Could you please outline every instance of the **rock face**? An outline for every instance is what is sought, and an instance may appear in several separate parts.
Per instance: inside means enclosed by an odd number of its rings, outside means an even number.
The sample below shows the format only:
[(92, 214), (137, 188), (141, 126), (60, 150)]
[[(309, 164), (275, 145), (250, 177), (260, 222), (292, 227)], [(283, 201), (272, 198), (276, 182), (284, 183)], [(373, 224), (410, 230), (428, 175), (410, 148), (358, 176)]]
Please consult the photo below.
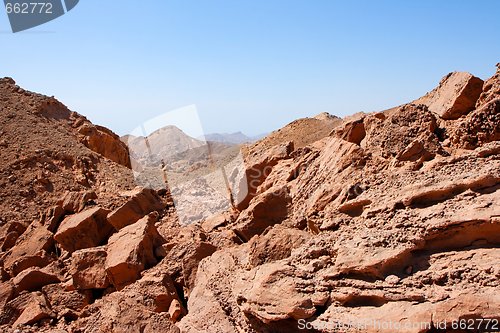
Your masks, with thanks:
[[(15, 138), (7, 113), (24, 118), (16, 101), (25, 102), (30, 121), (38, 120), (42, 129), (47, 120), (86, 156), (81, 160), (73, 149), (54, 162), (55, 153), (44, 155), (28, 150), (26, 159), (7, 149), (14, 160), (3, 173), (0, 206), (10, 208), (0, 212), (0, 331), (105, 333), (110, 332), (398, 332), (422, 333), (458, 331), (452, 323), (467, 319), (500, 320), (500, 134), (499, 125), (500, 76), (498, 72), (483, 84), (468, 73), (451, 73), (437, 88), (419, 100), (381, 112), (361, 113), (341, 120), (325, 115), (299, 120), (244, 149), (246, 182), (241, 184), (237, 206), (194, 225), (182, 225), (168, 193), (129, 187), (125, 168), (90, 151), (79, 142), (86, 130), (77, 131), (89, 122), (71, 112), (54, 100), (25, 94), (8, 79), (0, 80), (0, 91), (9, 91), (0, 101), (7, 111), (1, 111), (0, 145), (5, 127), (10, 141)], [(13, 212), (17, 206), (30, 214), (29, 218)], [(194, 213), (204, 204), (192, 201)], [(35, 146), (38, 142), (22, 142), (25, 147)], [(5, 187), (14, 194), (6, 196)]]
[[(243, 219), (245, 228), (255, 227), (250, 242), (228, 249), (222, 249), (200, 262), (195, 284), (188, 301), (189, 314), (180, 321), (180, 329), (187, 332), (205, 331), (218, 326), (223, 331), (300, 331), (299, 326), (308, 324), (312, 331), (329, 332), (328, 324), (370, 323), (363, 332), (381, 332), (377, 325), (386, 325), (389, 321), (406, 324), (410, 329), (400, 332), (432, 332), (432, 324), (447, 322), (450, 330), (452, 321), (469, 316), (496, 319), (498, 315), (493, 309), (499, 308), (497, 266), (500, 245), (498, 212), (500, 179), (498, 157), (500, 145), (498, 141), (494, 107), (486, 117), (482, 108), (495, 102), (494, 98), (474, 108), (481, 91), (470, 94), (476, 80), (469, 75), (455, 74), (444, 80), (438, 89), (425, 97), (430, 103), (415, 102), (382, 113), (362, 114), (349, 119), (330, 132), (332, 137), (324, 138), (275, 163), (249, 204), (234, 222), (217, 228), (240, 228)], [(262, 225), (258, 204), (270, 199), (268, 190), (277, 186), (289, 188), (290, 207), (279, 222)], [(481, 128), (469, 151), (456, 150), (453, 140), (444, 143), (447, 134), (456, 133), (457, 129), (466, 128), (472, 136), (475, 128)], [(260, 211), (270, 214), (280, 210), (273, 204)], [(411, 328), (415, 322), (420, 322), (429, 329)], [(445, 119), (464, 117), (443, 122), (434, 113)], [(305, 235), (291, 233), (287, 230), (303, 231)], [(246, 242), (249, 237), (239, 237)]]
[(54, 238), (61, 247), (70, 253), (80, 249), (93, 247), (101, 245), (109, 236), (113, 232), (113, 227), (107, 222), (106, 217), (109, 211), (99, 207), (95, 207), (68, 217), (62, 221), (57, 232), (54, 236)]
[(474, 109), (477, 101), (483, 90), (483, 81), (469, 73), (463, 72), (453, 72), (444, 77), (440, 82), (438, 87), (413, 103), (418, 104), (423, 104), (427, 106), (429, 110), (436, 113), (443, 119), (456, 119), (466, 114)]
[(140, 278), (140, 272), (152, 266), (157, 263), (157, 259), (155, 255), (155, 249), (161, 245), (164, 241), (158, 232), (154, 224), (156, 220), (155, 215), (149, 215), (135, 223), (124, 228), (110, 238), (108, 244), (105, 266), (110, 282), (119, 290)]

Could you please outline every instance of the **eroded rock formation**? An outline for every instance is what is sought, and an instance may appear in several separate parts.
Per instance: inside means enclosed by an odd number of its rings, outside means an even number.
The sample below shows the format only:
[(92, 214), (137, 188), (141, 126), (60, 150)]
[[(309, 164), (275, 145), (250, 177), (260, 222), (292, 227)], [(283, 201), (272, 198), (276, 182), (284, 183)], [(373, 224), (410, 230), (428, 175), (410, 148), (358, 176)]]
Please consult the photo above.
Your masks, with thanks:
[[(23, 91), (9, 79), (1, 79), (0, 141), (7, 145), (2, 164), (0, 194), (3, 198), (0, 231), (1, 256), (0, 275), (0, 324), (4, 332), (150, 332), (433, 332), (453, 332), (452, 321), (468, 319), (500, 320), (500, 131), (499, 124), (500, 76), (499, 71), (485, 83), (467, 73), (453, 73), (445, 77), (436, 89), (415, 102), (382, 112), (355, 115), (342, 120), (325, 115), (295, 122), (244, 149), (247, 179), (239, 206), (194, 225), (180, 225), (169, 192), (136, 188), (123, 160), (105, 159), (108, 147), (96, 149), (100, 155), (88, 150), (89, 142), (82, 144), (83, 123), (88, 122), (53, 99)], [(54, 139), (72, 143), (65, 151), (42, 141), (35, 131), (59, 130)], [(32, 122), (39, 122), (39, 129), (29, 128)], [(18, 118), (17, 126), (10, 119)]]

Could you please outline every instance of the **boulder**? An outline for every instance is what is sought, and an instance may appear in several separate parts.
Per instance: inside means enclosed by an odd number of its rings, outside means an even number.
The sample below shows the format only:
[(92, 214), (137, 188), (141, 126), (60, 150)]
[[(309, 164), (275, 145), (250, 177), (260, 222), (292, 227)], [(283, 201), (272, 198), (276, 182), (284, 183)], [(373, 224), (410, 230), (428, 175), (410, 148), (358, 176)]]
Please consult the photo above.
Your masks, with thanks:
[(218, 249), (211, 244), (206, 242), (194, 242), (192, 246), (182, 258), (182, 274), (185, 285), (184, 285), (187, 291), (187, 296), (194, 286), (196, 277), (196, 275), (199, 263), (202, 259), (211, 255)]
[(349, 119), (345, 121), (332, 132), (333, 135), (349, 142), (359, 145), (364, 138), (366, 134), (364, 123), (365, 114), (361, 114), (360, 116), (355, 119)]
[(100, 207), (95, 207), (73, 215), (66, 217), (61, 223), (56, 234), (54, 235), (54, 239), (59, 243), (62, 248), (71, 253), (79, 249), (99, 246), (105, 242), (114, 230), (112, 226), (107, 222), (106, 217), (109, 211)]
[(17, 319), (11, 326), (16, 327), (19, 325), (31, 325), (36, 323), (43, 319), (48, 318), (54, 317), (54, 314), (51, 309), (49, 304), (43, 294), (39, 293), (35, 293), (31, 298), (30, 302), (27, 305), (23, 310), (20, 315)]
[(47, 210), (45, 214), (43, 214), (40, 222), (50, 231), (53, 232), (57, 231), (57, 229), (64, 216), (65, 212), (63, 208), (60, 206), (54, 206), (47, 209)]
[(255, 153), (245, 158), (246, 169), (244, 171), (243, 175), (239, 175), (236, 179), (231, 179), (234, 177), (230, 177), (230, 181), (233, 185), (233, 194), (237, 209), (242, 210), (248, 207), (250, 201), (257, 193), (257, 189), (265, 180), (270, 173), (273, 167), (281, 160), (290, 158), (290, 154), (294, 151), (294, 143), (290, 141), (282, 144), (276, 145), (269, 149), (263, 154), (259, 154)]
[[(13, 276), (14, 276), (27, 268), (35, 266), (42, 267), (48, 264), (49, 260), (44, 252), (51, 250), (54, 243), (53, 234), (42, 225), (36, 222), (31, 224), (25, 232), (18, 239), (15, 246), (13, 246), (4, 259), (4, 266), (7, 272)], [(37, 258), (34, 261), (33, 258)]]
[(30, 256), (26, 256), (19, 259), (13, 264), (10, 271), (13, 276), (17, 276), (20, 273), (29, 268), (35, 267), (42, 268), (48, 265), (54, 258), (46, 253), (43, 249), (38, 254)]
[(271, 229), (260, 237), (255, 237), (250, 240), (249, 245), (249, 263), (254, 267), (267, 263), (287, 258), (291, 255), (292, 250), (304, 244), (311, 236), (308, 232), (300, 230), (284, 227), (280, 225), (276, 225)]
[(106, 272), (105, 265), (107, 254), (105, 247), (97, 247), (95, 248), (82, 249), (73, 252), (71, 260), (70, 274), (72, 275), (73, 285), (78, 289), (106, 289), (110, 284)]
[(10, 327), (15, 327), (19, 325), (31, 325), (45, 318), (49, 318), (55, 316), (51, 310), (50, 306), (42, 292), (33, 292), (31, 293), (25, 293), (8, 302), (3, 308), (0, 313), (0, 325), (4, 325), (7, 324), (12, 326)]
[(12, 299), (14, 297), (15, 293), (14, 284), (13, 286), (12, 282), (8, 281), (9, 282), (4, 282), (0, 283), (0, 309), (4, 307), (6, 303)]
[(5, 237), (3, 242), (1, 246), (1, 251), (6, 251), (13, 247), (15, 244), (20, 235), (19, 234), (17, 231), (10, 231)]
[(468, 113), (474, 109), (477, 101), (481, 94), (483, 89), (483, 81), (467, 72), (454, 72), (447, 75), (440, 81), (439, 86), (422, 97), (413, 102), (415, 104), (423, 104), (427, 106), (429, 110), (437, 114), (443, 119), (456, 119)]
[(51, 284), (43, 287), (41, 291), (45, 294), (48, 301), (51, 306), (52, 310), (60, 315), (68, 311), (79, 312), (93, 301), (92, 296), (92, 291), (88, 290), (81, 291), (73, 290), (69, 291), (65, 290), (63, 284)]
[(90, 149), (113, 161), (129, 168), (130, 168), (130, 160), (128, 148), (115, 133), (104, 127), (91, 124), (87, 122), (78, 128), (78, 133), (82, 135), (81, 142)]
[(386, 119), (379, 119), (378, 117), (372, 116), (365, 118), (366, 136), (361, 144), (361, 148), (386, 158), (394, 157), (400, 160), (408, 160), (429, 159), (442, 152), (438, 138), (435, 133), (438, 128), (436, 119), (432, 112), (424, 105), (406, 104), (394, 110), (388, 114)]
[(248, 241), (252, 236), (260, 234), (268, 227), (281, 222), (287, 217), (289, 206), (291, 203), (291, 199), (290, 192), (287, 186), (276, 186), (271, 188), (264, 193), (252, 199), (248, 208), (242, 212), (236, 221), (235, 225), (233, 228), (234, 232), (243, 240)]
[(496, 73), (492, 77), (485, 81), (483, 87), (482, 92), (476, 104), (476, 109), (478, 109), (500, 96), (500, 63), (496, 63)]
[[(174, 316), (179, 315), (174, 309), (177, 304), (181, 304), (172, 280), (166, 275), (155, 271), (153, 275), (148, 271), (141, 279), (119, 291), (106, 295), (87, 308), (88, 312), (94, 315), (83, 322), (84, 324), (82, 331), (87, 332), (142, 332), (146, 333), (163, 332), (167, 333), (172, 332), (178, 333), (179, 331), (172, 322), (174, 318), (170, 316), (170, 308)], [(181, 306), (181, 315), (187, 311)]]
[(55, 275), (41, 270), (38, 268), (31, 268), (22, 272), (13, 279), (14, 287), (17, 293), (24, 291), (35, 291), (40, 289), (46, 285), (60, 282), (59, 278)]
[(108, 242), (107, 255), (105, 266), (109, 280), (118, 290), (135, 281), (140, 277), (140, 272), (156, 264), (157, 260), (155, 253), (155, 249), (163, 244), (164, 240), (158, 232), (155, 226), (157, 215), (150, 214), (137, 222), (122, 229), (111, 237)]
[(155, 190), (142, 188), (139, 187), (126, 194), (130, 197), (128, 201), (120, 207), (108, 214), (108, 222), (117, 230), (134, 223), (151, 212), (160, 210), (165, 207)]
[(58, 203), (66, 213), (74, 214), (79, 212), (83, 210), (87, 204), (89, 204), (93, 200), (97, 199), (97, 194), (93, 191), (85, 191), (83, 192), (66, 192), (62, 198), (58, 202)]
[(261, 265), (250, 271), (243, 273), (234, 288), (240, 308), (244, 313), (252, 315), (256, 317), (265, 323), (276, 321), (284, 320), (292, 318), (296, 320), (310, 318), (315, 314), (316, 310), (314, 302), (309, 295), (305, 292), (304, 283), (300, 278), (294, 276), (293, 268), (279, 262), (272, 263)]

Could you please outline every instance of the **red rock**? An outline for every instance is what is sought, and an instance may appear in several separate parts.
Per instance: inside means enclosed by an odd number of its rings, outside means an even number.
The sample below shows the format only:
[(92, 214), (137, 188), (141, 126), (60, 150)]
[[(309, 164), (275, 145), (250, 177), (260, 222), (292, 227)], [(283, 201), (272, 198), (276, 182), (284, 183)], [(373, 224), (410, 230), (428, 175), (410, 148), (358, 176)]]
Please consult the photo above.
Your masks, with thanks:
[(345, 121), (334, 130), (333, 134), (338, 137), (349, 142), (359, 145), (364, 138), (366, 134), (364, 123), (365, 116), (362, 114), (357, 119), (349, 120)]
[(14, 297), (15, 293), (15, 289), (12, 283), (13, 282), (7, 281), (9, 282), (4, 282), (0, 283), (0, 309), (2, 309), (8, 301), (9, 301)]
[(0, 325), (8, 324), (12, 327), (16, 327), (18, 325), (28, 325), (33, 324), (42, 319), (54, 316), (46, 299), (41, 292), (34, 292), (30, 293), (25, 293), (8, 302), (3, 308), (0, 313)]
[(483, 80), (473, 76), (469, 73), (463, 72), (453, 72), (444, 77), (437, 88), (412, 103), (426, 105), (430, 111), (437, 113), (442, 119), (457, 119), (473, 110), (477, 101), (481, 94), (483, 86)]
[(42, 287), (46, 285), (60, 282), (59, 278), (55, 275), (45, 272), (37, 268), (31, 268), (22, 272), (18, 275), (12, 280), (17, 293), (24, 291), (33, 291), (41, 289)]
[(92, 295), (92, 291), (89, 290), (81, 291), (74, 290), (70, 291), (65, 290), (63, 284), (51, 284), (43, 287), (42, 291), (46, 297), (53, 311), (57, 313), (59, 317), (64, 311), (71, 310), (78, 313), (82, 310), (93, 301)]
[(180, 317), (182, 314), (182, 306), (178, 300), (174, 299), (171, 303), (169, 307), (168, 313), (169, 313), (172, 322), (177, 322)]
[(86, 191), (84, 192), (66, 192), (62, 198), (60, 199), (58, 203), (66, 213), (70, 213), (72, 214), (77, 213), (83, 210), (87, 204), (93, 200), (97, 199), (97, 194), (93, 191)]
[(290, 228), (286, 228), (280, 225), (276, 225), (271, 229), (260, 237), (255, 237), (250, 240), (249, 245), (249, 263), (254, 267), (267, 263), (287, 258), (291, 255), (292, 250), (299, 247), (305, 243), (311, 236), (310, 234), (304, 231)]
[(315, 314), (316, 310), (315, 305), (309, 294), (303, 292), (304, 289), (300, 287), (303, 283), (300, 278), (294, 276), (291, 272), (292, 268), (282, 264), (278, 262), (269, 264), (263, 265), (243, 275), (235, 287), (235, 290), (238, 294), (239, 304), (242, 311), (257, 317), (265, 323), (292, 318), (296, 320), (310, 318)]
[(450, 141), (461, 148), (474, 149), (487, 143), (500, 140), (500, 98), (496, 98), (482, 105), (477, 109), (468, 114), (466, 117), (460, 119), (458, 125), (453, 130), (450, 136)]
[[(4, 259), (4, 267), (8, 273), (14, 276), (26, 268), (34, 266), (45, 266), (49, 261), (44, 254), (45, 251), (49, 251), (54, 245), (53, 234), (43, 226), (37, 223), (33, 223), (17, 241), (15, 246), (11, 248), (11, 249)], [(41, 260), (30, 260), (34, 257), (39, 258), (45, 258)]]
[(189, 291), (194, 287), (196, 276), (197, 271), (199, 263), (202, 259), (209, 256), (213, 254), (217, 249), (216, 247), (209, 243), (203, 242), (196, 242), (191, 244), (191, 248), (183, 255), (182, 260), (182, 273), (184, 282), (184, 286), (187, 291), (187, 295), (189, 295)]
[(101, 126), (93, 125), (89, 123), (86, 123), (77, 129), (79, 134), (83, 135), (81, 142), (90, 149), (113, 161), (129, 168), (130, 168), (130, 159), (127, 146), (123, 143), (117, 135), (108, 129)]
[(242, 210), (248, 207), (251, 199), (256, 195), (258, 187), (263, 183), (275, 165), (281, 160), (288, 158), (294, 149), (294, 142), (287, 142), (282, 144), (274, 146), (266, 151), (262, 156), (255, 154), (247, 157), (245, 162), (247, 165), (245, 172), (245, 177), (241, 177), (239, 184), (235, 184), (234, 198), (237, 210)]
[(46, 226), (47, 229), (52, 232), (55, 232), (57, 229), (64, 216), (65, 212), (61, 206), (54, 206), (50, 208), (49, 208), (46, 213), (42, 216), (41, 223), (42, 225)]
[(35, 267), (42, 268), (48, 265), (53, 259), (43, 250), (36, 255), (30, 256), (26, 256), (19, 259), (11, 266), (11, 272), (13, 276), (15, 276), (29, 268)]
[(72, 276), (74, 286), (78, 289), (106, 289), (110, 284), (106, 272), (105, 265), (107, 253), (105, 247), (101, 247), (97, 248), (93, 248), (78, 250), (72, 253), (70, 273)]
[(151, 212), (160, 210), (165, 207), (160, 198), (154, 190), (150, 189), (145, 189), (139, 187), (127, 194), (130, 198), (125, 204), (108, 214), (108, 222), (117, 230), (134, 223)]
[[(180, 303), (176, 290), (171, 279), (163, 274), (157, 274), (158, 272), (151, 274), (148, 270), (141, 279), (119, 291), (114, 292), (103, 297), (87, 308), (88, 312), (92, 314), (91, 318), (86, 318), (77, 324), (83, 331), (92, 332), (107, 332), (111, 327), (113, 332), (146, 332), (153, 333), (157, 332), (174, 333), (179, 333), (179, 331), (173, 324), (168, 311), (176, 303)], [(181, 307), (181, 314), (185, 313), (185, 309)]]
[(19, 234), (17, 231), (12, 231), (6, 235), (1, 247), (2, 252), (3, 251), (6, 251), (13, 247), (15, 244), (20, 235)]
[(157, 217), (152, 214), (143, 218), (137, 222), (122, 229), (111, 237), (108, 242), (107, 252), (107, 256), (105, 265), (109, 280), (118, 290), (135, 281), (140, 277), (140, 272), (149, 267), (157, 263), (157, 259), (155, 256), (155, 249), (163, 244), (164, 240), (159, 234), (154, 224)]
[(366, 136), (361, 146), (365, 149), (378, 154), (385, 158), (392, 157), (397, 157), (402, 160), (416, 160), (420, 158), (429, 159), (443, 151), (435, 134), (437, 127), (437, 121), (433, 114), (423, 105), (406, 104), (391, 111), (385, 120), (381, 120), (374, 116), (365, 118)]
[(104, 243), (111, 234), (114, 229), (106, 220), (106, 217), (109, 211), (99, 207), (95, 207), (77, 214), (66, 217), (61, 223), (57, 232), (54, 236), (54, 239), (60, 244), (62, 248), (70, 252), (70, 253), (80, 249), (98, 246)]
[(250, 203), (249, 207), (244, 211), (240, 215), (236, 221), (233, 229), (239, 237), (246, 241), (250, 240), (252, 236), (260, 234), (268, 227), (281, 222), (287, 217), (289, 205), (291, 204), (291, 199), (288, 187), (284, 186), (282, 187), (275, 187), (268, 190), (259, 196), (254, 198)]
[(482, 92), (476, 104), (476, 109), (478, 109), (495, 99), (500, 95), (500, 63), (496, 63), (496, 73), (492, 77), (485, 81), (483, 87)]
[(16, 327), (19, 325), (31, 325), (36, 323), (43, 319), (48, 318), (54, 317), (54, 315), (50, 308), (50, 306), (44, 296), (39, 294), (34, 295), (30, 302), (24, 309), (20, 315), (17, 319), (11, 326)]

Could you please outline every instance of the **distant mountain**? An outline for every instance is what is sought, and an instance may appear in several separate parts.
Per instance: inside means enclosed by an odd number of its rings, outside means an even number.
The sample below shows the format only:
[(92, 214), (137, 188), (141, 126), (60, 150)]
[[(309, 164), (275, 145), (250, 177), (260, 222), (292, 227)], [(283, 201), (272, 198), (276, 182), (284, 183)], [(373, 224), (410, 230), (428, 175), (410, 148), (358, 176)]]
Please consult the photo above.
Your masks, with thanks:
[(233, 133), (215, 133), (207, 134), (202, 137), (197, 138), (203, 140), (222, 143), (227, 144), (236, 144), (251, 143), (263, 138), (267, 134), (263, 134), (256, 136), (250, 137), (241, 132), (237, 132)]
[(132, 135), (127, 135), (121, 138), (129, 147), (132, 157), (139, 159), (146, 158), (144, 157), (158, 156), (163, 158), (206, 145), (203, 141), (198, 140), (191, 137), (175, 126), (165, 126), (148, 135), (147, 138), (141, 137), (136, 137)]

